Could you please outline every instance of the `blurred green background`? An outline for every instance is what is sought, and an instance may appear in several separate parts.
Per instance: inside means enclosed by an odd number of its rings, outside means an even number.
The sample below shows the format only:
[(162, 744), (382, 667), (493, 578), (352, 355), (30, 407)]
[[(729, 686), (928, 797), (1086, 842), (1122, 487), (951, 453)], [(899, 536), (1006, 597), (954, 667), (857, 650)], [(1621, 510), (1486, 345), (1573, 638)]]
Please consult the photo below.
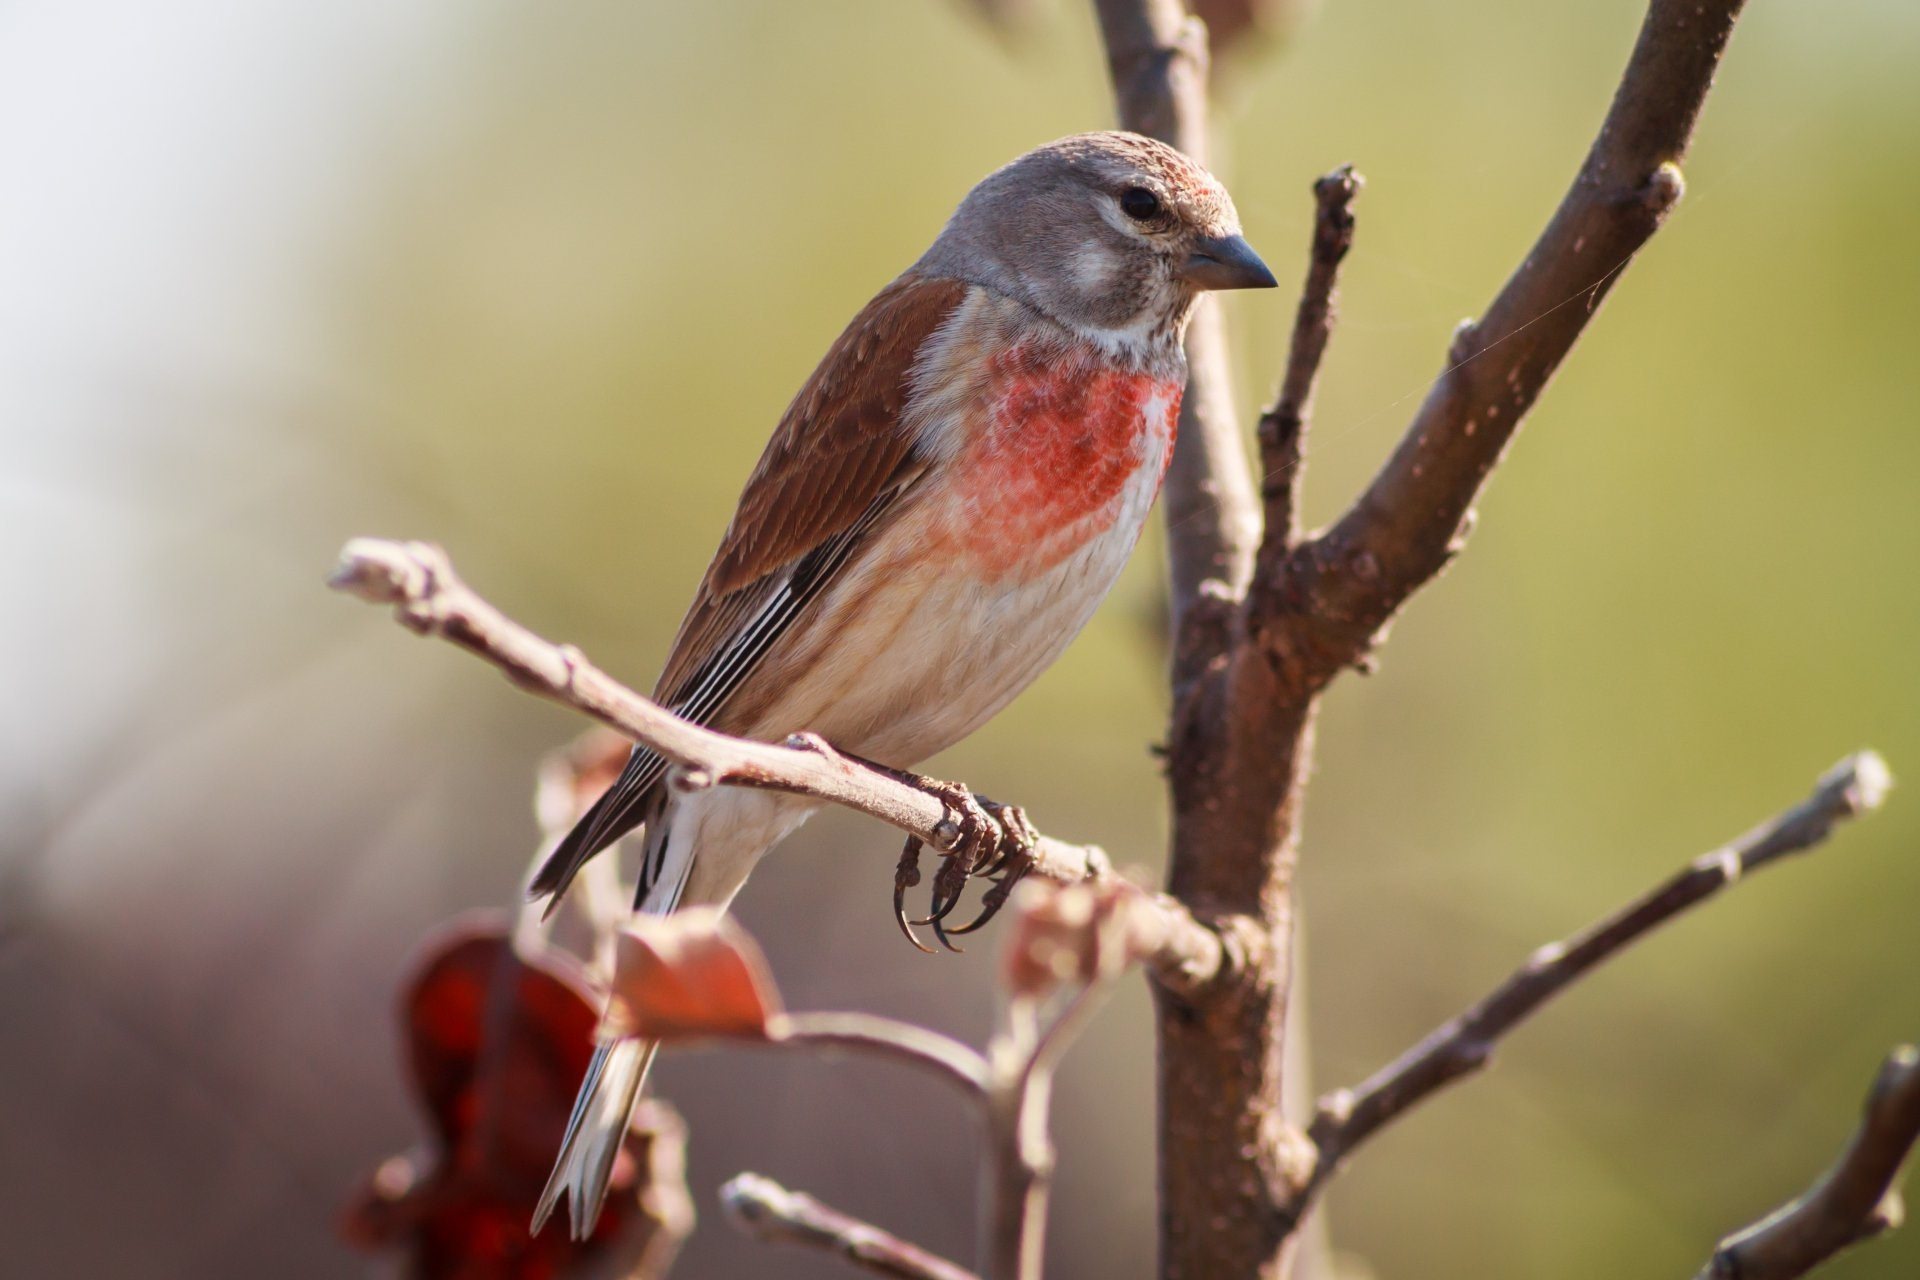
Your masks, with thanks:
[[(30, 1), (0, 8), (0, 531), (9, 550), (0, 751), (0, 1227), (15, 1275), (363, 1275), (329, 1223), (358, 1175), (421, 1132), (402, 1090), (390, 1002), (411, 945), (452, 911), (510, 901), (531, 845), (530, 764), (578, 723), (320, 586), (338, 543), (357, 533), (435, 538), (497, 603), (645, 686), (771, 422), (844, 320), (923, 247), (973, 180), (1032, 144), (1110, 121), (1101, 57), (1084, 5), (1050, 0), (1016, 40), (939, 1), (246, 4)], [(1344, 682), (1325, 709), (1303, 869), (1316, 1081), (1357, 1079), (1488, 986), (1514, 962), (1803, 794), (1828, 763), (1864, 744), (1920, 777), (1919, 371), (1920, 11), (1892, 0), (1759, 1), (1737, 36), (1687, 169), (1689, 195), (1550, 390), (1487, 499), (1470, 552), (1399, 621), (1379, 675)], [(1803, 1185), (1837, 1150), (1881, 1054), (1920, 1033), (1920, 842), (1911, 798), (1897, 791), (1887, 812), (1648, 942), (1515, 1037), (1496, 1069), (1398, 1126), (1362, 1156), (1330, 1201), (1336, 1240), (1383, 1277), (1690, 1275), (1714, 1239)], [(1252, 239), (1287, 282), (1299, 273), (1314, 175), (1350, 159), (1369, 177), (1313, 443), (1308, 515), (1333, 515), (1389, 447), (1437, 367), (1453, 323), (1482, 306), (1545, 219), (1589, 140), (1639, 22), (1635, 1), (1327, 2), (1287, 45), (1236, 62), (1224, 92), (1222, 163)], [(657, 1080), (689, 1115), (702, 1225), (677, 1274), (838, 1276), (834, 1263), (745, 1243), (720, 1223), (712, 1187), (751, 1167), (963, 1257), (970, 1237), (973, 1136), (947, 1096), (883, 1068), (709, 1052), (666, 1059)], [(1157, 866), (1164, 817), (1150, 744), (1162, 729), (1156, 534), (1087, 635), (1017, 706), (936, 768), (1025, 803), (1045, 830), (1101, 841), (1126, 864)], [(740, 903), (795, 1005), (877, 1008), (978, 1037), (988, 1025), (993, 948), (931, 961), (906, 949), (886, 916), (894, 838), (873, 824), (829, 814), (768, 863)], [(1137, 985), (1107, 1011), (1068, 1069), (1053, 1274), (1147, 1276), (1151, 1257), (1151, 1040)], [(1248, 406), (1270, 390), (1292, 303), (1289, 291), (1228, 301)], [(1836, 1278), (1920, 1272), (1914, 1229), (1835, 1265)]]

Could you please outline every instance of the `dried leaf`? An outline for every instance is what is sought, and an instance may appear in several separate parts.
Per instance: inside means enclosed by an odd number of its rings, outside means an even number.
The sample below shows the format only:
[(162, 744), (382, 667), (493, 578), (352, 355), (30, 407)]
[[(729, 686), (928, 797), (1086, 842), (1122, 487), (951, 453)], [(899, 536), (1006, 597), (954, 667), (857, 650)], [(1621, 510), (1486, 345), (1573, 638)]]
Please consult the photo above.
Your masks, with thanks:
[(1141, 956), (1151, 922), (1140, 909), (1141, 891), (1127, 880), (1114, 879), (1083, 881), (1065, 886), (1037, 880), (1023, 884), (1014, 899), (1015, 921), (1005, 952), (1003, 978), (1010, 992), (1036, 999), (1068, 984), (1084, 984), (1116, 974)]
[(635, 916), (616, 938), (615, 974), (601, 1033), (662, 1040), (715, 1037), (766, 1037), (769, 1019), (779, 1014), (780, 1002), (760, 948), (742, 928), (717, 909), (697, 908), (662, 916)]

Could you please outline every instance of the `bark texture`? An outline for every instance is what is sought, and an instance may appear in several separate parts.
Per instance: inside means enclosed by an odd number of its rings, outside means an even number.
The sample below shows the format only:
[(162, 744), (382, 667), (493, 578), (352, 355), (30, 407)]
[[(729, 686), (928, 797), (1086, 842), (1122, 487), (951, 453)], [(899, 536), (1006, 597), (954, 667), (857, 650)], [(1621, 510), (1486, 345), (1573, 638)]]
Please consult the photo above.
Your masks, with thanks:
[[(1610, 109), (1571, 187), (1539, 239), (1479, 320), (1458, 329), (1436, 382), (1390, 458), (1348, 511), (1326, 531), (1301, 539), (1293, 519), (1313, 373), (1331, 322), (1333, 272), (1353, 230), (1344, 213), (1352, 175), (1324, 178), (1314, 258), (1294, 340), (1295, 365), (1263, 427), (1263, 457), (1267, 522), (1256, 542), (1244, 535), (1261, 522), (1242, 444), (1210, 408), (1226, 395), (1216, 320), (1199, 329), (1188, 399), (1201, 417), (1170, 474), (1167, 507), (1176, 633), (1168, 766), (1173, 818), (1167, 889), (1199, 920), (1218, 930), (1234, 959), (1211, 984), (1158, 994), (1162, 1275), (1169, 1277), (1276, 1276), (1286, 1271), (1299, 1196), (1318, 1164), (1311, 1140), (1282, 1118), (1284, 1043), (1295, 921), (1292, 887), (1317, 700), (1339, 671), (1366, 663), (1388, 620), (1461, 549), (1474, 502), (1527, 413), (1627, 265), (1682, 195), (1681, 161), (1742, 0), (1653, 0)], [(1205, 34), (1177, 0), (1096, 0), (1121, 122), (1204, 157), (1207, 126)]]

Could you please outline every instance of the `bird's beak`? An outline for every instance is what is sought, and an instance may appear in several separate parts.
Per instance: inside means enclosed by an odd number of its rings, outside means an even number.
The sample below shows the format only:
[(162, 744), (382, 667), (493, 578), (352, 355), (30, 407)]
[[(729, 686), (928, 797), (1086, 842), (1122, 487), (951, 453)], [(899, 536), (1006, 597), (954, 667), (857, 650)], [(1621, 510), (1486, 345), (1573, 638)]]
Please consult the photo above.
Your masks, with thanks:
[(1222, 290), (1275, 287), (1278, 282), (1270, 270), (1240, 234), (1201, 238), (1179, 270), (1179, 277), (1200, 290)]

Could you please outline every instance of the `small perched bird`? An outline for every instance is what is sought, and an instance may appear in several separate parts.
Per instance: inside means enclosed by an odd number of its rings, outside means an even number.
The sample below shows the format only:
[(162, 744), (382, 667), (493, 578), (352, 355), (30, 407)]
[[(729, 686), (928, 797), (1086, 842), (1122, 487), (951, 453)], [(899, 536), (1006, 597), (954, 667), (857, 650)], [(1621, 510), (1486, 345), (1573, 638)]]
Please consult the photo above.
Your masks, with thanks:
[[(965, 198), (928, 251), (857, 314), (786, 410), (754, 472), (673, 644), (654, 697), (680, 715), (730, 734), (773, 741), (807, 729), (846, 751), (906, 768), (958, 742), (1003, 708), (1061, 653), (1109, 591), (1137, 541), (1171, 456), (1186, 373), (1182, 333), (1200, 291), (1274, 286), (1275, 278), (1245, 241), (1232, 200), (1214, 177), (1176, 150), (1140, 135), (1109, 132), (1072, 136), (1031, 151), (985, 178)], [(665, 785), (666, 762), (637, 745), (619, 778), (557, 847), (529, 887), (531, 896), (561, 895), (586, 859), (644, 827), (637, 911), (728, 904), (759, 859), (817, 807), (808, 798), (728, 787), (679, 795)], [(654, 1046), (631, 1038), (601, 1045), (583, 1084), (533, 1226), (537, 1232), (565, 1191), (576, 1236), (590, 1232)]]

